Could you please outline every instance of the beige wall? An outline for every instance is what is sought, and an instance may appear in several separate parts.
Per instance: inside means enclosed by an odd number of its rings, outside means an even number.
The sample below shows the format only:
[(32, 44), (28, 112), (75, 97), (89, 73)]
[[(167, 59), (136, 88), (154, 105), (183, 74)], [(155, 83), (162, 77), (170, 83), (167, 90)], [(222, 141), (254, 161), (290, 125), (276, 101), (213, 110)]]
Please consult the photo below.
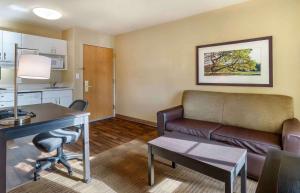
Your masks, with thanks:
[[(61, 39), (62, 35), (62, 31), (60, 30), (55, 29), (43, 26), (39, 26), (30, 24), (14, 22), (1, 21), (0, 19), (0, 30), (5, 30), (17, 32), (22, 33), (37, 35)], [(13, 84), (13, 73), (14, 73), (13, 69), (1, 69), (1, 73), (0, 86), (6, 85), (4, 86), (11, 85)], [(62, 82), (62, 73), (59, 71), (52, 71), (51, 76), (51, 80), (54, 80), (58, 82)], [(22, 83), (28, 84), (43, 83), (47, 83), (50, 81), (48, 80), (29, 80), (23, 79)]]
[[(102, 34), (98, 32), (80, 28), (72, 28), (74, 29), (65, 30), (63, 33), (63, 39), (68, 39), (69, 43), (71, 49), (68, 50), (69, 59), (68, 70), (64, 74), (64, 80), (73, 86), (74, 90), (73, 95), (74, 93), (74, 99), (78, 99), (83, 98), (83, 45), (86, 44), (98, 46), (103, 47), (114, 48), (114, 37), (110, 35)], [(75, 73), (79, 73), (80, 77), (79, 79), (75, 79)]]
[[(296, 118), (300, 118), (300, 37), (300, 25), (299, 21), (300, 15), (300, 0), (251, 0), (251, 1), (238, 5), (198, 15), (174, 22), (120, 35), (116, 37), (116, 89), (117, 113), (151, 121), (156, 121), (156, 112), (160, 110), (180, 103), (182, 90), (188, 89), (233, 92), (262, 93), (272, 93), (288, 95), (294, 97)], [(210, 86), (199, 86), (195, 85), (195, 46), (205, 44), (266, 36), (273, 35), (274, 45), (273, 50), (274, 58), (274, 88), (268, 88), (232, 87)]]
[(62, 34), (62, 39), (67, 40), (68, 44), (67, 46), (68, 48), (68, 59), (67, 70), (65, 71), (63, 71), (63, 81), (71, 87), (73, 88), (74, 87), (75, 77), (74, 72), (75, 74), (75, 64), (74, 66), (75, 60), (75, 32), (74, 28), (69, 29), (65, 30), (64, 30)]

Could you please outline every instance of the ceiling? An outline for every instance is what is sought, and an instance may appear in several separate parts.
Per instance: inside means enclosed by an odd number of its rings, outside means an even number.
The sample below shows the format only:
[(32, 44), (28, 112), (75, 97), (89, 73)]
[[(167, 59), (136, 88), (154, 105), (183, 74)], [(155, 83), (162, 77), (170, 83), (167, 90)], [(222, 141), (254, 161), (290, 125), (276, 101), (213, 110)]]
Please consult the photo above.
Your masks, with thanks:
[[(80, 27), (115, 35), (171, 21), (212, 10), (217, 9), (247, 1), (248, 0), (0, 0), (0, 20), (11, 21), (26, 22), (36, 24), (40, 24), (57, 28), (62, 30), (74, 27)], [(61, 19), (54, 21), (50, 21), (39, 18), (32, 13), (32, 8), (39, 7), (51, 8), (59, 11), (64, 15)]]

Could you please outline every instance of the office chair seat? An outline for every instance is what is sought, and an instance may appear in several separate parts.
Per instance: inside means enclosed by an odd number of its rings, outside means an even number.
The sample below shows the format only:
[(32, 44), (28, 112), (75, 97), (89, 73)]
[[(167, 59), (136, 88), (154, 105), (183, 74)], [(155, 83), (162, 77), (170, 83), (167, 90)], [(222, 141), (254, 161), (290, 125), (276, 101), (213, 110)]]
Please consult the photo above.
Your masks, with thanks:
[[(33, 143), (40, 151), (47, 152), (51, 152), (55, 150), (60, 147), (63, 143), (67, 144), (70, 143), (74, 143), (78, 140), (80, 136), (80, 132), (75, 131), (76, 127), (72, 127), (74, 128), (68, 128), (68, 130), (60, 129), (59, 129), (52, 131), (43, 133), (36, 135), (33, 139)], [(75, 128), (74, 129), (74, 130), (71, 129)]]
[(32, 142), (40, 151), (47, 152), (51, 152), (55, 150), (60, 147), (63, 141), (62, 138), (53, 138), (50, 133), (43, 133), (34, 137)]

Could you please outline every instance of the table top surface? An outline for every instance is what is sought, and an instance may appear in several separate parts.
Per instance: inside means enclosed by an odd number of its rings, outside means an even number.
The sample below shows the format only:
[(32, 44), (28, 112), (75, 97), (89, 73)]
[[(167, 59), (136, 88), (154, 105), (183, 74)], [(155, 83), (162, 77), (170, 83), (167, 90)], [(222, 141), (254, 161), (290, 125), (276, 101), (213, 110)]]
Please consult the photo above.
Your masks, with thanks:
[(33, 112), (36, 116), (32, 118), (31, 119), (30, 123), (27, 123), (23, 125), (19, 126), (12, 125), (8, 126), (0, 125), (0, 133), (2, 131), (1, 130), (5, 130), (10, 128), (23, 127), (30, 125), (48, 122), (57, 120), (62, 119), (66, 119), (74, 117), (87, 116), (91, 113), (73, 110), (69, 108), (54, 104), (50, 103), (46, 103), (48, 104), (43, 104), (29, 105), (20, 107), (18, 108), (29, 112)]
[(231, 171), (240, 166), (244, 164), (245, 159), (247, 151), (246, 149), (237, 148), (224, 145), (205, 139), (200, 139), (196, 141), (186, 139), (182, 139), (169, 136), (162, 136), (148, 142), (151, 145), (163, 149), (177, 153), (181, 155), (198, 161), (203, 162), (216, 167), (229, 171)]

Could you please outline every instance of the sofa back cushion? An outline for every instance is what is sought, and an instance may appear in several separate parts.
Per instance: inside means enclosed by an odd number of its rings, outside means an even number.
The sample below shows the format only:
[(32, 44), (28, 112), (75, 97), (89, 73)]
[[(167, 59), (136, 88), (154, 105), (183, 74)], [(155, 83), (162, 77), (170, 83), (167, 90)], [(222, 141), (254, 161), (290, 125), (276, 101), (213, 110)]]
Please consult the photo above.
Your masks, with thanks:
[(236, 126), (273, 133), (282, 133), (282, 125), (285, 120), (293, 118), (294, 114), (293, 109), (293, 102), (292, 98), (288, 96), (276, 95), (254, 94), (230, 93), (199, 91), (184, 91), (182, 101), (184, 108), (184, 117), (187, 118), (220, 123), (226, 125)]
[(230, 125), (252, 129), (268, 132), (277, 133), (282, 133), (282, 125), (284, 121), (288, 119), (293, 118), (293, 102), (291, 97), (279, 95), (250, 94), (227, 94), (224, 99), (224, 104), (223, 119), (222, 123), (226, 125)]
[(222, 121), (222, 115), (224, 99), (223, 93), (214, 92), (198, 91), (184, 91), (182, 99), (182, 104), (184, 107), (184, 118), (194, 119), (199, 120), (212, 122), (221, 123)]

